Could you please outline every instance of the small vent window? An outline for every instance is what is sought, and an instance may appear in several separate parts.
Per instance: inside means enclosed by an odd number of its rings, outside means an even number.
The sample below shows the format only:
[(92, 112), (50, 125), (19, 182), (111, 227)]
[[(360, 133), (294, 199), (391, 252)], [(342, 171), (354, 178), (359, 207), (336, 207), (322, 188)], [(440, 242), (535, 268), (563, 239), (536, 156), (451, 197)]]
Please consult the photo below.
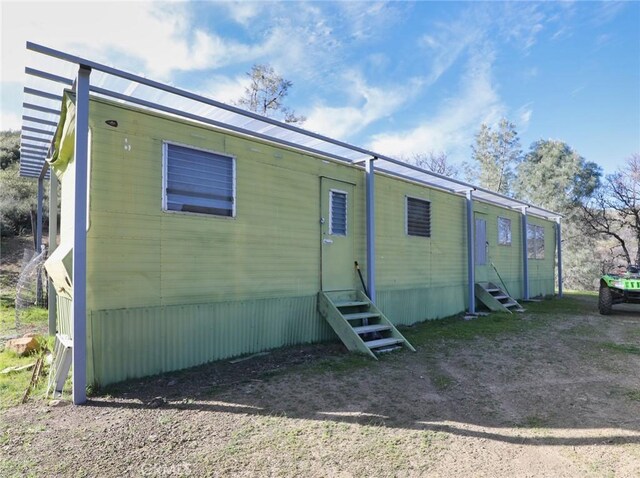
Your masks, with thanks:
[(164, 209), (170, 211), (179, 211), (230, 217), (234, 216), (235, 191), (234, 158), (220, 154), (173, 144), (165, 143), (165, 182)]
[(411, 236), (427, 237), (431, 237), (430, 208), (430, 202), (428, 201), (415, 198), (407, 197), (407, 205), (406, 209), (407, 217), (407, 234)]
[(341, 191), (331, 190), (330, 201), (330, 234), (345, 236), (347, 235), (347, 193)]
[(509, 218), (498, 217), (498, 245), (504, 245), (509, 246), (512, 244), (511, 221)]

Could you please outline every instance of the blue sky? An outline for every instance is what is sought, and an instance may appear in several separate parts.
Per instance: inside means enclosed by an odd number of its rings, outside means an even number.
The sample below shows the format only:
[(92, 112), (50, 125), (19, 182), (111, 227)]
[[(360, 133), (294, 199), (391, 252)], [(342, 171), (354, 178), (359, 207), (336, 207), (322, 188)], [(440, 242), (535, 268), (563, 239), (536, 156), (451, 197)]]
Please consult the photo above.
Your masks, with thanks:
[(564, 140), (588, 160), (596, 162), (611, 173), (632, 153), (640, 152), (640, 3), (634, 2), (268, 2), (122, 2), (1, 2), (2, 48), (2, 129), (19, 127), (25, 40), (34, 41), (190, 89), (223, 101), (238, 99), (247, 83), (246, 73), (254, 63), (268, 63), (294, 83), (288, 105), (308, 118), (306, 128), (393, 156), (410, 156), (415, 153), (446, 152), (455, 163), (469, 159), (474, 135), (482, 122), (494, 124), (504, 115), (517, 125), (524, 151), (538, 138)]

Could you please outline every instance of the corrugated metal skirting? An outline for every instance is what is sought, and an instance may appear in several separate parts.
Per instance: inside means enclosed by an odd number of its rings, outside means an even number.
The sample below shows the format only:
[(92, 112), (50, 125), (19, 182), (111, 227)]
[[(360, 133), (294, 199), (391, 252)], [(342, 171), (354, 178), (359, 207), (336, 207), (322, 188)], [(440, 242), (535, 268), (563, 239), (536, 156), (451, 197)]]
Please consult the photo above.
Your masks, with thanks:
[(383, 290), (377, 292), (377, 305), (392, 323), (396, 325), (410, 325), (427, 320), (450, 316), (465, 310), (466, 284), (459, 285), (434, 288), (418, 288), (399, 290)]
[(313, 296), (160, 307), (91, 311), (89, 329), (90, 359), (94, 376), (89, 376), (89, 383), (104, 385), (132, 378), (181, 369), (242, 354), (252, 353), (288, 345), (335, 339), (334, 333), (317, 312), (317, 296)]

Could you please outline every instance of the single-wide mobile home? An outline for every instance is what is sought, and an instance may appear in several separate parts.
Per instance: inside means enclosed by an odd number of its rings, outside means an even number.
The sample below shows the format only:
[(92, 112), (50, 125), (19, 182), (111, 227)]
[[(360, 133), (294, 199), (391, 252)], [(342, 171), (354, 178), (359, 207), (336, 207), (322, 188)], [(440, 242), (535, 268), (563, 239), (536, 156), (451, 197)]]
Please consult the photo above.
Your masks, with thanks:
[(83, 402), (85, 383), (106, 384), (282, 346), (335, 339), (336, 333), (352, 350), (374, 351), (396, 345), (411, 347), (394, 327), (476, 310), (476, 303), (511, 311), (519, 299), (554, 294), (556, 258), (561, 266), (558, 214), (332, 139), (288, 125), (178, 89), (38, 45), (27, 44), (36, 61), (45, 56), (48, 70), (28, 67), (29, 86), (25, 87), (22, 174), (43, 178), (50, 173), (52, 189), (61, 188), (60, 240), (45, 264), (51, 279), (51, 330), (65, 339), (74, 363), (74, 401)]

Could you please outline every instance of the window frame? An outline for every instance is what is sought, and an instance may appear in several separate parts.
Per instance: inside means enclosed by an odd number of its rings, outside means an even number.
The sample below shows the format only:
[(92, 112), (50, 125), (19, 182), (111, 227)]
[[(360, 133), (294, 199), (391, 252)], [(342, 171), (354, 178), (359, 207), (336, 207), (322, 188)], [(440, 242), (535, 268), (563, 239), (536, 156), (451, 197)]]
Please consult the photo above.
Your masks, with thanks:
[[(431, 218), (432, 214), (431, 209), (432, 201), (421, 197), (405, 195), (405, 235), (408, 237), (413, 237), (425, 239), (430, 239), (432, 236)], [(414, 234), (409, 234), (409, 217), (408, 213), (409, 201), (410, 199), (426, 203), (429, 205), (429, 228), (428, 235), (426, 236)]]
[[(165, 213), (198, 216), (222, 219), (235, 219), (237, 206), (237, 186), (236, 165), (237, 159), (235, 155), (230, 154), (211, 149), (204, 148), (169, 140), (163, 140), (162, 145), (162, 160), (163, 164), (162, 175), (162, 211)], [(223, 156), (232, 160), (232, 201), (231, 216), (227, 216), (218, 214), (197, 212), (170, 210), (167, 207), (168, 199), (167, 195), (168, 177), (168, 153), (169, 145), (177, 146), (211, 154)]]
[[(490, 262), (489, 257), (489, 252), (487, 232), (487, 216), (484, 214), (475, 212), (474, 217), (474, 264), (477, 266), (486, 266)], [(478, 224), (483, 223), (484, 235), (484, 241), (480, 243), (478, 239), (482, 236), (478, 232)]]
[[(543, 226), (527, 223), (527, 260), (544, 260), (546, 252), (545, 249), (545, 227)], [(533, 240), (529, 240), (529, 230), (531, 230), (533, 236)], [(538, 247), (538, 243), (541, 239), (541, 248)], [(541, 254), (538, 254), (538, 251), (541, 251)]]
[[(348, 223), (349, 196), (348, 192), (340, 189), (331, 188), (329, 191), (329, 235), (344, 237), (348, 237), (349, 230)], [(333, 232), (333, 193), (343, 194), (345, 197), (345, 230), (344, 234), (338, 233)]]
[[(508, 246), (508, 247), (512, 246), (513, 241), (512, 236), (512, 229), (511, 225), (512, 223), (511, 219), (503, 216), (498, 216), (497, 221), (497, 226), (498, 240), (497, 242), (499, 246)], [(501, 221), (507, 221), (509, 225), (508, 230), (508, 242), (501, 240), (501, 226), (500, 228)]]

